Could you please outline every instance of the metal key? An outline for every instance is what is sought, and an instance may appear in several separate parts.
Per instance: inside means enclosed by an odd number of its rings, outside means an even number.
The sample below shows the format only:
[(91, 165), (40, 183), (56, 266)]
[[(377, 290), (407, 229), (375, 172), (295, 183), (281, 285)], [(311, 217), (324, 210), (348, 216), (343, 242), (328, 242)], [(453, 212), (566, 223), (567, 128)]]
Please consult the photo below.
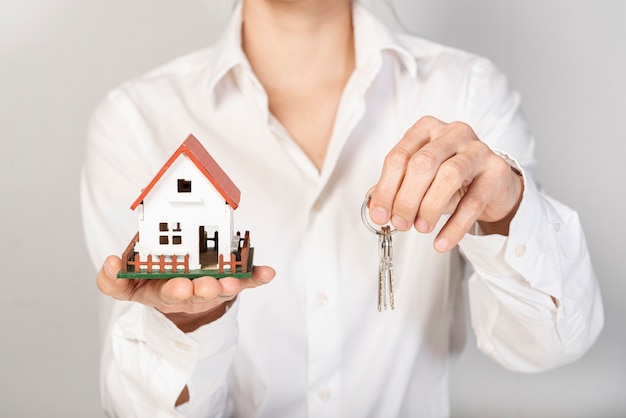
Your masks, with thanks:
[(380, 259), (378, 277), (378, 312), (389, 307), (395, 310), (393, 271), (393, 252), (392, 235), (396, 230), (387, 225), (379, 227), (372, 224), (367, 213), (369, 202), (372, 196), (369, 194), (363, 203), (361, 214), (362, 220), (365, 226), (373, 233), (379, 236), (379, 255)]
[(379, 270), (379, 290), (378, 311), (380, 312), (382, 308), (387, 309), (388, 303), (391, 309), (395, 309), (393, 273), (393, 263), (392, 259), (393, 255), (393, 247), (391, 235), (391, 229), (388, 225), (381, 228), (381, 233), (379, 236), (379, 253), (380, 257)]

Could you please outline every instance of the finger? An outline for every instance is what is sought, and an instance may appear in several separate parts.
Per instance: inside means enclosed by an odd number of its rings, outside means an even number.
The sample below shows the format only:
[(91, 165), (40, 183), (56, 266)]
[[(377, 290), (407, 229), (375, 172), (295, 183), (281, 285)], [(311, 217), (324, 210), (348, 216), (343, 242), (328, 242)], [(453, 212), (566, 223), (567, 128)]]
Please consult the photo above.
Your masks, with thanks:
[(396, 194), (404, 177), (405, 167), (410, 158), (410, 153), (406, 150), (400, 147), (396, 147), (387, 154), (384, 162), (381, 176), (372, 194), (372, 198), (369, 205), (369, 215), (373, 222), (379, 225), (384, 225), (390, 221), (393, 204)]
[(423, 198), (414, 223), (416, 229), (421, 232), (426, 233), (430, 232), (443, 214), (447, 212), (452, 213), (458, 206), (459, 199), (463, 196), (465, 190), (472, 181), (476, 173), (475, 159), (466, 153), (457, 154), (443, 162), (437, 171), (433, 181)]
[[(276, 274), (275, 270), (271, 267), (267, 266), (254, 266), (252, 270), (252, 276), (248, 278), (240, 279), (239, 278), (241, 290), (255, 288), (266, 284), (272, 281)], [(224, 292), (228, 291), (226, 284), (224, 287)]]
[(392, 148), (385, 158), (380, 178), (374, 190), (370, 206), (370, 216), (372, 221), (380, 225), (386, 224), (390, 219), (395, 198), (405, 176), (407, 166), (413, 155), (421, 148), (430, 141), (433, 135), (443, 123), (434, 118), (428, 117), (424, 117), (414, 124), (405, 134), (395, 147)]
[[(449, 132), (427, 144), (413, 155), (409, 162), (404, 179), (393, 203), (391, 222), (398, 230), (408, 230), (415, 222), (426, 198), (433, 195), (439, 200), (444, 199), (452, 194), (433, 194), (431, 190), (434, 182), (439, 175), (439, 171), (444, 163), (458, 152), (458, 146), (454, 135)], [(427, 230), (417, 229), (423, 232), (430, 232)]]
[(117, 274), (121, 268), (121, 259), (118, 257), (113, 255), (106, 258), (104, 263), (97, 275), (96, 282), (98, 289), (104, 294), (112, 297), (116, 299), (126, 299), (130, 292), (132, 285), (128, 279), (118, 279)]
[(218, 298), (222, 293), (222, 284), (221, 279), (219, 280), (213, 277), (208, 276), (206, 277), (201, 277), (193, 280), (193, 296), (198, 299), (203, 300), (209, 300)]
[(434, 246), (437, 251), (442, 252), (448, 251), (458, 244), (463, 237), (475, 223), (484, 210), (491, 198), (492, 193), (491, 182), (484, 181), (484, 178), (479, 176), (474, 181), (468, 190), (459, 202), (456, 209), (442, 228), (435, 240)]
[(150, 280), (151, 294), (157, 298), (157, 303), (170, 304), (176, 304), (191, 299), (194, 295), (194, 285), (191, 279), (182, 277), (178, 277), (165, 280), (155, 279)]
[[(218, 280), (212, 277), (203, 277), (192, 280), (180, 277), (166, 280), (151, 280), (156, 288), (160, 286), (160, 291), (155, 293), (158, 297), (154, 306), (162, 312), (169, 314), (179, 313), (180, 314), (198, 314), (206, 312), (227, 301), (218, 297), (220, 285), (218, 284)], [(206, 290), (212, 287), (218, 290)], [(196, 289), (200, 289), (198, 293)]]
[[(161, 292), (163, 287), (171, 281), (165, 280), (154, 280), (132, 279), (117, 278), (117, 274), (121, 267), (121, 259), (116, 256), (108, 256), (97, 277), (97, 285), (101, 292), (118, 300), (130, 301), (131, 300), (150, 306), (159, 306), (159, 305), (176, 303), (179, 298), (184, 298), (184, 295), (170, 294)], [(172, 283), (172, 289), (176, 283)]]
[(263, 266), (253, 266), (252, 275), (250, 278), (243, 278), (225, 277), (218, 280), (212, 277), (204, 277), (193, 280), (194, 290), (194, 296), (199, 299), (209, 300), (217, 298), (221, 298), (224, 300), (232, 299), (239, 293), (245, 289), (257, 287), (270, 282), (275, 275), (275, 271), (271, 267)]

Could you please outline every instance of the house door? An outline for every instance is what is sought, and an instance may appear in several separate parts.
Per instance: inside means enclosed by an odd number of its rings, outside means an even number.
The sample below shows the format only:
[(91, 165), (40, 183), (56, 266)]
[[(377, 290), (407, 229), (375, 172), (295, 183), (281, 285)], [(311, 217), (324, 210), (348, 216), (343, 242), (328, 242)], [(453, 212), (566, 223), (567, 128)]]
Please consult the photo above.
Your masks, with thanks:
[(218, 251), (219, 244), (219, 240), (217, 227), (208, 226), (210, 227), (200, 226), (199, 229), (199, 248), (200, 252), (213, 251)]
[(219, 241), (218, 227), (214, 226), (199, 226), (199, 240), (200, 260), (201, 268), (217, 268)]

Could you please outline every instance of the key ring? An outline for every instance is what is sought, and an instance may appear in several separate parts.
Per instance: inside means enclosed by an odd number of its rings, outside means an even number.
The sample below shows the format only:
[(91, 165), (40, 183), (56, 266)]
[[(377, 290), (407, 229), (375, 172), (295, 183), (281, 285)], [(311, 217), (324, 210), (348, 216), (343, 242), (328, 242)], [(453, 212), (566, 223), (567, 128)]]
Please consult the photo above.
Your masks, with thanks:
[[(373, 225), (368, 214), (368, 205), (372, 197), (372, 193), (370, 193), (363, 202), (361, 210), (361, 218), (363, 223), (367, 228), (371, 232), (377, 235), (383, 235), (382, 229), (377, 225)], [(393, 234), (393, 233), (397, 232), (397, 229), (391, 227), (389, 234)]]

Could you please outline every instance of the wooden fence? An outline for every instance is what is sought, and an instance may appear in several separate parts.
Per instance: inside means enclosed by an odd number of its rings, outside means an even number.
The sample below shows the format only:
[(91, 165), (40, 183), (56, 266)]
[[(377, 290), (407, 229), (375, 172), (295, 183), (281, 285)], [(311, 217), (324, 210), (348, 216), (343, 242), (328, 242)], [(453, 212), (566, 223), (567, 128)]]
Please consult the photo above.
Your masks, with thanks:
[(166, 260), (166, 256), (162, 255), (154, 257), (152, 255), (148, 255), (146, 261), (141, 261), (139, 253), (135, 253), (134, 250), (135, 245), (139, 240), (139, 233), (137, 233), (126, 248), (122, 255), (122, 273), (127, 273), (130, 266), (132, 266), (135, 273), (141, 272), (141, 267), (145, 265), (146, 269), (142, 271), (148, 273), (153, 273), (157, 268), (159, 273), (164, 273), (167, 267), (171, 272), (175, 273), (179, 272), (179, 267), (183, 267), (180, 272), (189, 273), (189, 255), (185, 254), (180, 262), (176, 255), (172, 255), (170, 260)]

